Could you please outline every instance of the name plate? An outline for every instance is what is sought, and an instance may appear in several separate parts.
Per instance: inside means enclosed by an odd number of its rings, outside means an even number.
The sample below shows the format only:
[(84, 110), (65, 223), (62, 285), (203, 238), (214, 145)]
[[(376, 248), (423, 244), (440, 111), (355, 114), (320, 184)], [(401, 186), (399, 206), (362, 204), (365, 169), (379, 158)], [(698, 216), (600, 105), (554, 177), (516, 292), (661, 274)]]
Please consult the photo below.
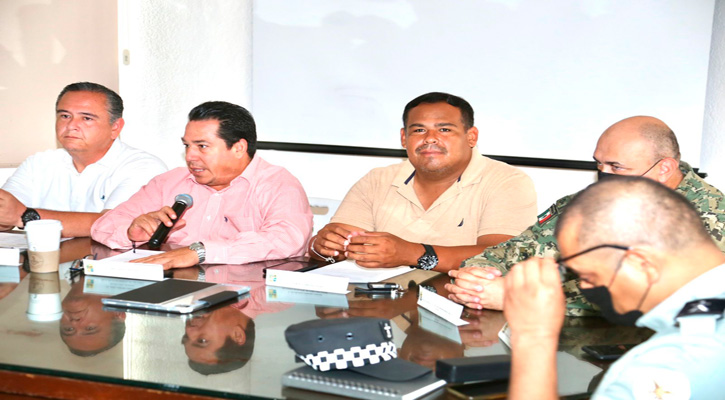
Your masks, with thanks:
[(423, 288), (419, 288), (418, 305), (424, 308), (447, 321), (457, 326), (467, 325), (468, 323), (460, 318), (463, 310), (463, 306)]
[(161, 281), (164, 279), (163, 272), (163, 266), (159, 264), (133, 263), (119, 261), (95, 260), (84, 259), (83, 264), (85, 275), (92, 275), (113, 277), (131, 279), (137, 279), (157, 281)]
[(347, 289), (349, 281), (348, 278), (328, 276), (281, 270), (267, 269), (265, 281), (266, 285), (322, 292), (345, 294), (349, 292)]

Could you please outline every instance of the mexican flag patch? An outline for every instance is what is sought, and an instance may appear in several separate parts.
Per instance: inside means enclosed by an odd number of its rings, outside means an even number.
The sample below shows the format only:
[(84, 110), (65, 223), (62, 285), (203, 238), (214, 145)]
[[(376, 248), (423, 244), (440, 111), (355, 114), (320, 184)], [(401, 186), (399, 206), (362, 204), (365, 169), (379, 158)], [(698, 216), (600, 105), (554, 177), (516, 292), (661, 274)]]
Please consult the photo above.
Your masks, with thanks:
[(544, 223), (554, 216), (554, 212), (553, 214), (551, 207), (537, 216), (538, 222), (540, 225)]

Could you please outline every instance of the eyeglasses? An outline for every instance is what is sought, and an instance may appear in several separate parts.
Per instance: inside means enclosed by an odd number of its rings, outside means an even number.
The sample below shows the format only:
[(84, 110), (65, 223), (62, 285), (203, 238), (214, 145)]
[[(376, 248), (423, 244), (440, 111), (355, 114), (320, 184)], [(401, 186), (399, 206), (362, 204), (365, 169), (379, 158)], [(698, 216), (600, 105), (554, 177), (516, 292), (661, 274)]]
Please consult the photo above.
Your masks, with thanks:
[[(570, 273), (577, 275), (572, 269), (565, 264), (565, 262), (577, 257), (596, 250), (604, 248), (611, 248), (626, 251), (633, 249), (629, 246), (618, 245), (610, 244), (601, 244), (596, 246), (589, 248), (564, 258), (559, 258), (556, 260), (559, 270), (562, 282), (564, 282), (566, 276)], [(613, 283), (615, 277), (622, 264), (620, 262), (615, 271), (609, 286)]]

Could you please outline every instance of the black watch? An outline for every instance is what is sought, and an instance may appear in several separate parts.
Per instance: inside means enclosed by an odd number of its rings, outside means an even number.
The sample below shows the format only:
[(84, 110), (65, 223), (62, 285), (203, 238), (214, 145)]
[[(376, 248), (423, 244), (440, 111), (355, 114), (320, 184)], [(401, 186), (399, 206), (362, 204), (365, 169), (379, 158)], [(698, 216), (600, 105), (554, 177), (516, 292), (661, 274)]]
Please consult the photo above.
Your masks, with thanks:
[(21, 218), (23, 225), (24, 229), (27, 224), (27, 223), (31, 221), (40, 220), (41, 218), (39, 214), (35, 209), (31, 208), (26, 208), (26, 209), (22, 215), (21, 214)]
[(412, 267), (424, 270), (432, 270), (437, 266), (439, 261), (434, 249), (431, 245), (423, 244), (421, 245), (425, 248), (425, 252), (418, 260), (416, 265)]

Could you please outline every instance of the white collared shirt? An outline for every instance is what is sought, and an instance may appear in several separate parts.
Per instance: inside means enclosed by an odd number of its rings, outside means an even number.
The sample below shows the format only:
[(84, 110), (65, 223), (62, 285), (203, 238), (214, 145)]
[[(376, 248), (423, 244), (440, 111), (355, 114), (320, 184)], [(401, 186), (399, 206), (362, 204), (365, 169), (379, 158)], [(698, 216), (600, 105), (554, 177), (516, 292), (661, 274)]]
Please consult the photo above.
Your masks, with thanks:
[(111, 209), (127, 199), (136, 192), (153, 177), (167, 170), (165, 164), (157, 157), (129, 146), (116, 139), (105, 155), (98, 161), (89, 165), (80, 174), (76, 169), (69, 153), (64, 149), (49, 150), (35, 154), (27, 158), (1, 188), (12, 194), (27, 207), (61, 211), (86, 212), (99, 212), (105, 209)]

